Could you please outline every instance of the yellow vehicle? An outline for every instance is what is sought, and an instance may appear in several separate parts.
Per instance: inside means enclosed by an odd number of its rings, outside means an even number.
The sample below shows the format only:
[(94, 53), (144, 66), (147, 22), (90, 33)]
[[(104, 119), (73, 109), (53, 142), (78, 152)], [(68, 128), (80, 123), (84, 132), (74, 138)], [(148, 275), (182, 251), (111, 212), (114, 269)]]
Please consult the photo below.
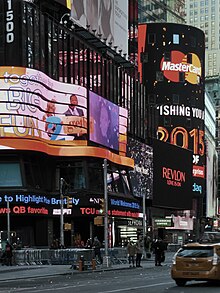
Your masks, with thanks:
[(187, 281), (195, 280), (214, 281), (220, 281), (220, 243), (190, 243), (185, 245), (177, 251), (173, 259), (173, 262), (171, 270), (171, 276), (175, 281), (178, 286), (184, 286)]

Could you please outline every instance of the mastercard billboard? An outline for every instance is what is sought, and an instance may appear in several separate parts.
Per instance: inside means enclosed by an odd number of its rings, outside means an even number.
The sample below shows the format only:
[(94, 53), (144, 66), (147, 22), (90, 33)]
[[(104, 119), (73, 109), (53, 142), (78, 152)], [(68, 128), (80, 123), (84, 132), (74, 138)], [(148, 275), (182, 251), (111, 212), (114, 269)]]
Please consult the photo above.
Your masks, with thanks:
[(206, 166), (205, 153), (204, 130), (204, 70), (205, 40), (203, 31), (197, 28), (186, 25), (166, 23), (150, 23), (148, 24), (140, 24), (138, 28), (138, 68), (141, 80), (147, 87), (147, 104), (155, 109), (156, 119), (154, 132), (160, 140), (192, 151), (193, 170), (192, 173), (193, 180), (192, 187), (194, 196), (203, 196), (205, 193), (205, 180)]
[(191, 84), (196, 84), (200, 83), (201, 76), (202, 72), (201, 67), (201, 62), (197, 55), (193, 53), (189, 53), (186, 55), (183, 53), (179, 51), (171, 51), (170, 54), (171, 58), (167, 62), (164, 57), (162, 59), (160, 68), (165, 78), (173, 82), (181, 82), (181, 74), (184, 74), (185, 81), (189, 82)]

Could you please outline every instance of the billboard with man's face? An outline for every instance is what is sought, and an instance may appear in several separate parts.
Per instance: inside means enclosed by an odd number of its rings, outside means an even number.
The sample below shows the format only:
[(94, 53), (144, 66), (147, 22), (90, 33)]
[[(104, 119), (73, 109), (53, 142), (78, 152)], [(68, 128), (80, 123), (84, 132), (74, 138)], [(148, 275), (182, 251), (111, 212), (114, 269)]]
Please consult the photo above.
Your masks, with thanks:
[(54, 141), (72, 141), (85, 140), (87, 136), (87, 99), (86, 88), (77, 85), (65, 84), (53, 80), (41, 72), (36, 70), (26, 68), (14, 67), (0, 67), (0, 84), (1, 88), (0, 97), (0, 109), (1, 137), (23, 137), (30, 138), (38, 137), (42, 139)]
[[(38, 70), (20, 67), (5, 67), (1, 66), (0, 71), (0, 149), (32, 150), (44, 152), (50, 155), (59, 156), (89, 156), (102, 158), (106, 158), (116, 163), (133, 166), (133, 160), (126, 158), (127, 116), (127, 110), (117, 106), (109, 102), (108, 106), (111, 105), (112, 109), (116, 111), (116, 117), (113, 110), (110, 114), (117, 118), (114, 122), (117, 127), (117, 142), (114, 138), (114, 143), (116, 143), (118, 154), (113, 153), (106, 148), (101, 148), (102, 143), (96, 147), (86, 147), (88, 143), (87, 98), (87, 89), (78, 85), (63, 83), (54, 80)], [(108, 147), (111, 146), (103, 144)]]

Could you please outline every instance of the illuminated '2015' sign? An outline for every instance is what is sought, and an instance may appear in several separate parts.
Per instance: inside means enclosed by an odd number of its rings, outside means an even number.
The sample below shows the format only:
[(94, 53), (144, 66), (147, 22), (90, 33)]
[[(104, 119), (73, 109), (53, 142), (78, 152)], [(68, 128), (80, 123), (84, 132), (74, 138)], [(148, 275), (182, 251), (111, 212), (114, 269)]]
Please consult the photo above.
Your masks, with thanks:
[[(203, 130), (195, 129), (195, 128), (190, 131), (187, 130), (183, 127), (178, 126), (178, 127), (173, 128), (169, 134), (169, 131), (164, 127), (160, 126), (159, 128), (158, 126), (158, 132), (161, 141), (168, 142), (168, 141), (172, 144), (180, 146), (186, 149), (190, 149), (189, 145), (193, 144), (192, 145), (192, 149), (194, 154), (199, 154), (197, 155), (203, 156), (205, 152), (204, 137), (204, 132)], [(182, 145), (180, 145), (180, 140), (182, 143)]]

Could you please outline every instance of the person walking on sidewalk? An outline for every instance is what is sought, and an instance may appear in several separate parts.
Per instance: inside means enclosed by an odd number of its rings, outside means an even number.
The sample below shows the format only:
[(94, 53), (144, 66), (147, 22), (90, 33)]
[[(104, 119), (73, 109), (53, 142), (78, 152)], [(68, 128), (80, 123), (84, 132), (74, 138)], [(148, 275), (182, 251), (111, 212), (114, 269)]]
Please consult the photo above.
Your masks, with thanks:
[(141, 261), (144, 250), (144, 243), (142, 235), (141, 237), (140, 235), (136, 244), (136, 267), (141, 267)]
[(133, 241), (130, 240), (127, 245), (127, 249), (129, 264), (130, 267), (132, 267), (132, 264), (134, 268), (135, 266), (135, 260), (136, 250), (136, 246), (135, 246)]
[(94, 237), (93, 245), (94, 251), (94, 256), (96, 259), (96, 255), (97, 256), (100, 263), (101, 264), (102, 264), (101, 249), (101, 243), (98, 238), (99, 237)]
[(152, 246), (153, 252), (155, 255), (155, 266), (162, 266), (161, 263), (163, 260), (164, 262), (163, 258), (165, 258), (165, 245), (162, 240), (163, 239), (159, 238), (157, 239), (156, 239)]
[(9, 267), (9, 265), (12, 266), (13, 249), (12, 245), (9, 243), (9, 242), (8, 240), (6, 243), (5, 249), (6, 257), (6, 263)]

